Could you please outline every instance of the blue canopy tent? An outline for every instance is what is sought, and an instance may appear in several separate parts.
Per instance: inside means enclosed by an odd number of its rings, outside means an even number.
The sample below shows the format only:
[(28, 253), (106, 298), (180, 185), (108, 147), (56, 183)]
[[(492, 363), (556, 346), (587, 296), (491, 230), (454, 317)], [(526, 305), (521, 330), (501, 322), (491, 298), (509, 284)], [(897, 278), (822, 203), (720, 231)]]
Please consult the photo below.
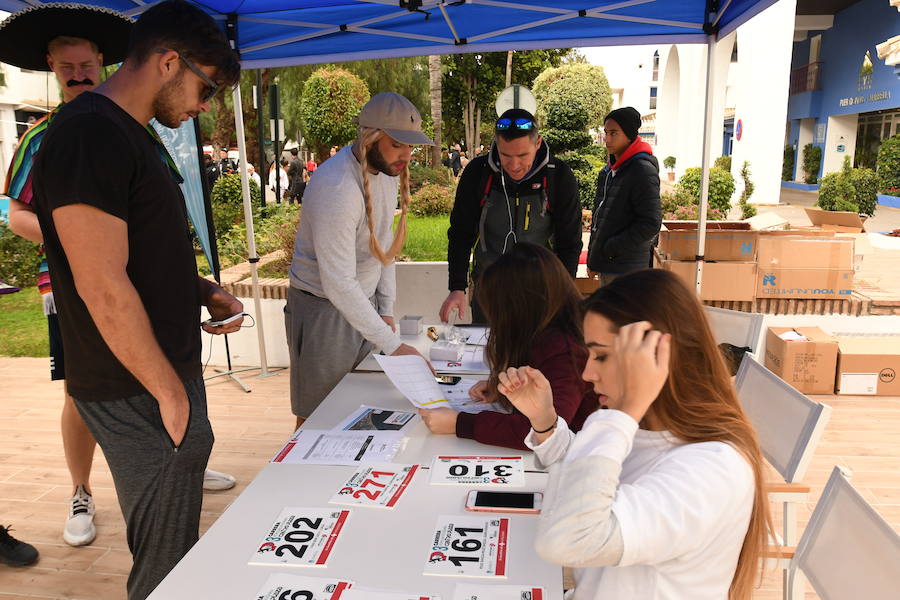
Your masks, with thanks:
[[(706, 96), (703, 141), (700, 220), (697, 254), (697, 290), (699, 294), (702, 277), (709, 176), (713, 61), (715, 42), (778, 0), (316, 0), (190, 0), (219, 20), (240, 56), (245, 69), (392, 57), (587, 46), (665, 44), (707, 44)], [(256, 312), (260, 313), (253, 228), (247, 173), (241, 170)], [(142, 0), (86, 0), (80, 3), (107, 7), (137, 17), (153, 3)], [(241, 162), (246, 163), (240, 93), (236, 89), (233, 93)], [(0, 0), (0, 9), (13, 12), (32, 5), (45, 3), (40, 0)], [(263, 373), (266, 367), (263, 330), (258, 328)]]

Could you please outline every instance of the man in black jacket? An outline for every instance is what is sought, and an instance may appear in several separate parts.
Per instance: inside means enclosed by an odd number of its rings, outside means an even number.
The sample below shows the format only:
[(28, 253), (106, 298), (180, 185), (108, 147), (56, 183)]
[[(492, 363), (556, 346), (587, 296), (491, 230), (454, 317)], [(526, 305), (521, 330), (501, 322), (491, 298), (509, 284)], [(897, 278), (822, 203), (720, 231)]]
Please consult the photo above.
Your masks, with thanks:
[[(470, 256), (474, 249), (474, 265), (470, 278), (475, 282), (483, 270), (518, 242), (529, 242), (551, 248), (574, 278), (581, 249), (581, 212), (577, 182), (569, 166), (552, 156), (548, 147), (539, 134), (534, 117), (523, 109), (511, 109), (502, 114), (495, 127), (495, 140), (489, 152), (473, 159), (462, 173), (457, 189), (448, 232), (449, 294), (440, 309), (440, 320), (447, 322), (454, 307), (461, 317), (465, 316), (465, 291), (469, 284)], [(484, 323), (484, 317), (473, 297), (472, 302), (473, 322)]]
[(658, 161), (652, 154), (652, 148), (637, 135), (642, 117), (633, 107), (624, 107), (613, 111), (607, 115), (604, 126), (604, 140), (610, 156), (609, 162), (601, 171), (598, 177), (589, 244), (587, 265), (591, 276), (599, 274), (601, 285), (605, 285), (620, 275), (649, 267), (653, 244), (661, 225), (660, 189)]

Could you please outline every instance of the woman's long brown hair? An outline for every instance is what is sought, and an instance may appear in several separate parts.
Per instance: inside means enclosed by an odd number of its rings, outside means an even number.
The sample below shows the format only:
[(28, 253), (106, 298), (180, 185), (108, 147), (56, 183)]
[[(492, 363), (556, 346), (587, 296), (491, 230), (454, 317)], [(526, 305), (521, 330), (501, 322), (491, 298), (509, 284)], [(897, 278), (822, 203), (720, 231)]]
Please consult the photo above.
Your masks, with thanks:
[[(552, 327), (571, 336), (575, 340), (582, 340), (581, 327), (580, 296), (571, 277), (557, 256), (544, 247), (525, 242), (515, 244), (513, 248), (485, 269), (475, 286), (475, 295), (492, 330), (484, 351), (492, 371), (489, 380), (490, 389), (497, 391), (498, 373), (508, 368), (529, 364), (529, 358), (538, 337)], [(576, 365), (573, 356), (573, 368), (580, 372), (585, 362)], [(507, 400), (501, 396), (501, 402), (507, 404)]]
[(672, 273), (662, 270), (645, 270), (622, 276), (597, 291), (583, 303), (585, 311), (602, 315), (618, 327), (638, 321), (649, 321), (655, 329), (673, 335), (668, 379), (650, 410), (663, 428), (685, 443), (716, 441), (728, 443), (743, 455), (752, 468), (755, 482), (755, 496), (750, 520), (729, 592), (730, 600), (749, 600), (757, 575), (762, 575), (761, 556), (769, 541), (772, 524), (768, 500), (764, 487), (765, 468), (756, 433), (740, 405), (726, 366), (706, 320), (705, 312), (696, 295)]

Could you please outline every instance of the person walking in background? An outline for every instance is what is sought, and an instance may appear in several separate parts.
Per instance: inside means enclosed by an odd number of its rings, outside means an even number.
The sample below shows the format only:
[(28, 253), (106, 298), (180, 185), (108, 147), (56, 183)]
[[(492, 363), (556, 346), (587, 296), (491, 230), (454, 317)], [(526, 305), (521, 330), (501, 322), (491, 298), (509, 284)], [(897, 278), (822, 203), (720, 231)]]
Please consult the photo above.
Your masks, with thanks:
[[(540, 135), (533, 115), (522, 109), (509, 109), (495, 122), (495, 140), (488, 154), (473, 159), (460, 178), (450, 218), (448, 233), (448, 248), (449, 294), (439, 310), (440, 320), (448, 323), (452, 311), (456, 310), (461, 318), (466, 314), (466, 293), (470, 280), (469, 268), (472, 263), (471, 282), (477, 286), (478, 276), (491, 264), (518, 242), (529, 242), (552, 249), (574, 279), (582, 246), (581, 235), (581, 210), (577, 181), (569, 166), (552, 155), (548, 146)], [(472, 321), (484, 324), (485, 317), (478, 304), (476, 291), (472, 304)]]
[(289, 182), (289, 189), (288, 200), (290, 204), (295, 202), (301, 203), (306, 184), (305, 177), (305, 168), (303, 163), (299, 158), (299, 149), (295, 147), (290, 150), (291, 157), (287, 173)]
[[(290, 357), (290, 403), (299, 427), (346, 374), (376, 347), (391, 355), (419, 354), (416, 349), (404, 343), (395, 331), (394, 304), (396, 295), (395, 260), (403, 246), (410, 198), (408, 166), (414, 145), (432, 145), (432, 141), (421, 132), (421, 117), (413, 104), (400, 94), (385, 92), (373, 96), (360, 112), (358, 138), (324, 163), (307, 187), (290, 270), (290, 285), (285, 313), (285, 325)], [(395, 234), (392, 230), (399, 191), (401, 214)]]
[(289, 180), (287, 170), (288, 163), (286, 159), (282, 158), (280, 164), (276, 161), (272, 161), (269, 171), (268, 181), (269, 189), (276, 193), (280, 193), (282, 197), (278, 200), (282, 200), (287, 196), (289, 189)]
[(609, 154), (609, 162), (600, 172), (597, 181), (587, 261), (590, 277), (600, 276), (600, 285), (606, 285), (620, 275), (649, 267), (654, 239), (658, 236), (662, 220), (660, 201), (659, 164), (650, 146), (637, 135), (642, 119), (637, 110), (631, 107), (615, 109), (607, 115), (604, 125), (604, 142)]

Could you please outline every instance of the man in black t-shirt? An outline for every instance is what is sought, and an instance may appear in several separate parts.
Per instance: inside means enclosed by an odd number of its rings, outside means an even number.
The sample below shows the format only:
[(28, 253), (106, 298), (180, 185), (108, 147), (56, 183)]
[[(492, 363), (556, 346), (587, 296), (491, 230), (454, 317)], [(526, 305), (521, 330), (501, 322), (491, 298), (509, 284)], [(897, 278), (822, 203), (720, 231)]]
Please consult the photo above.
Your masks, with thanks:
[[(60, 110), (49, 128), (34, 165), (34, 196), (54, 285), (67, 359), (67, 388), (84, 420), (104, 452), (116, 485), (134, 563), (128, 582), (128, 600), (143, 600), (198, 539), (203, 477), (213, 440), (208, 420), (200, 359), (200, 305), (206, 305), (213, 319), (220, 320), (242, 312), (242, 304), (216, 284), (198, 277), (180, 185), (181, 177), (171, 166), (161, 141), (147, 125), (153, 117), (168, 128), (208, 110), (210, 100), (221, 88), (235, 85), (240, 69), (237, 57), (211, 17), (183, 0), (166, 0), (145, 11), (132, 31), (128, 54), (121, 68), (94, 92), (86, 92)], [(210, 334), (238, 331), (240, 319), (221, 327), (203, 326)]]

